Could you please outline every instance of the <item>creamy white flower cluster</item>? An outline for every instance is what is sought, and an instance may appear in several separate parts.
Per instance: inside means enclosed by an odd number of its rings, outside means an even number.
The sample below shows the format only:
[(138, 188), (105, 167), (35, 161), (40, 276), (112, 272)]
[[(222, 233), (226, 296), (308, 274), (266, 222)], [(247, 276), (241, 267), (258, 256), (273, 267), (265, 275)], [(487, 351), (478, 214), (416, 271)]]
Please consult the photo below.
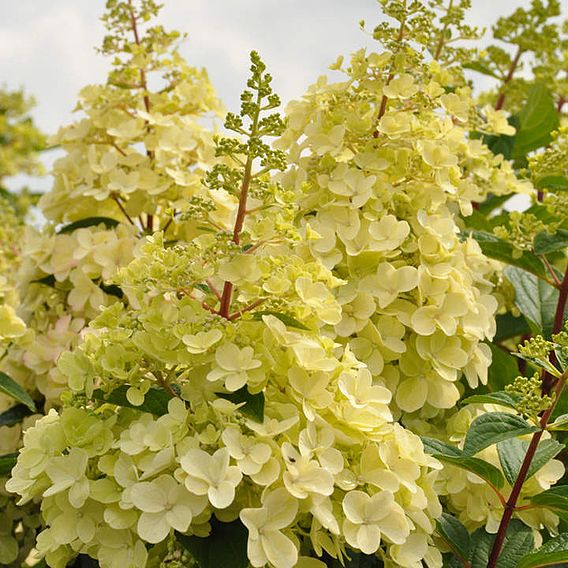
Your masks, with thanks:
[[(164, 542), (172, 529), (205, 537), (211, 515), (226, 523), (240, 517), (249, 532), (248, 554), (252, 566), (291, 567), (297, 565), (300, 545), (341, 558), (346, 546), (370, 554), (375, 552), (400, 566), (415, 567), (424, 559), (431, 566), (441, 566), (441, 558), (429, 539), (441, 509), (432, 488), (439, 464), (424, 453), (419, 438), (392, 421), (388, 405), (392, 394), (347, 350), (338, 360), (331, 341), (309, 331), (291, 331), (276, 316), (264, 315), (262, 321), (244, 320), (230, 324), (220, 333), (218, 327), (179, 338), (183, 319), (189, 319), (191, 305), (182, 301), (169, 329), (156, 330), (154, 340), (165, 345), (187, 345), (170, 350), (185, 360), (180, 396), (171, 398), (166, 415), (158, 417), (125, 409), (115, 412), (110, 405), (100, 406), (95, 412), (70, 407), (58, 415), (53, 411), (25, 433), (24, 447), (7, 488), (20, 494), (23, 502), (40, 497), (47, 527), (38, 538), (38, 548), (52, 567), (62, 567), (78, 551), (97, 557), (102, 567), (144, 566), (147, 560), (145, 543)], [(230, 393), (244, 384), (263, 394), (264, 409), (261, 417), (248, 414), (242, 404), (230, 401)], [(61, 361), (73, 385), (89, 372), (71, 365), (90, 360), (79, 352)], [(129, 358), (120, 345), (109, 342), (100, 366)], [(105, 330), (87, 335), (87, 342), (104, 342)], [(150, 307), (154, 323), (165, 304)], [(147, 389), (141, 403), (156, 392)], [(118, 327), (107, 338), (119, 338)], [(152, 356), (163, 358), (159, 348)], [(149, 355), (137, 353), (138, 361)], [(172, 365), (163, 361), (162, 370)]]
[(311, 254), (348, 283), (337, 290), (337, 298), (342, 307), (342, 319), (328, 332), (365, 362), (374, 376), (385, 381), (393, 393), (394, 406), (405, 414), (421, 410), (426, 417), (454, 406), (460, 396), (459, 380), (464, 374), (471, 388), (486, 382), (491, 353), (483, 341), (492, 338), (495, 331), (494, 314), (497, 307), (488, 278), (493, 270), (473, 239), (460, 240), (458, 214), (470, 215), (473, 201), (482, 200), (489, 190), (496, 195), (525, 190), (501, 155), (496, 157), (482, 142), (468, 137), (468, 114), (474, 105), (468, 88), (458, 87), (455, 93), (445, 94), (443, 72), (437, 63), (401, 70), (386, 86), (384, 76), (394, 56), (387, 52), (380, 54), (354, 53), (344, 82), (330, 84), (322, 77), (301, 100), (288, 105), (289, 127), (277, 145), (287, 150), (294, 167), (282, 177), (283, 186), (298, 194), (307, 245)]

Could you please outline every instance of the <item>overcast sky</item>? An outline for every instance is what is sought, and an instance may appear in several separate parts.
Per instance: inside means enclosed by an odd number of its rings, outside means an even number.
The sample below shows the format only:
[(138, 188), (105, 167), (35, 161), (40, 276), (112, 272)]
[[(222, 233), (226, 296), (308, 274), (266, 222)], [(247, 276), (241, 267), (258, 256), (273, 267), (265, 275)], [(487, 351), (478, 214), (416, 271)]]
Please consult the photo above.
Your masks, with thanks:
[[(285, 102), (302, 95), (305, 90), (338, 56), (374, 43), (359, 29), (358, 22), (363, 18), (370, 30), (380, 20), (377, 0), (162, 0), (164, 7), (160, 19), (166, 28), (189, 32), (189, 39), (181, 50), (191, 64), (207, 68), (213, 84), (228, 109), (235, 109), (248, 72), (248, 53), (254, 48), (261, 54), (274, 78), (274, 87)], [(100, 44), (104, 31), (100, 19), (106, 0), (0, 0), (0, 83), (10, 88), (23, 87), (36, 98), (38, 103), (33, 115), (40, 127), (50, 134), (71, 120), (78, 90), (86, 84), (105, 81), (107, 67), (104, 58), (95, 52), (94, 47)], [(530, 0), (474, 0), (469, 23), (483, 27), (520, 6), (527, 6)], [(47, 181), (35, 182), (37, 187), (45, 188)]]

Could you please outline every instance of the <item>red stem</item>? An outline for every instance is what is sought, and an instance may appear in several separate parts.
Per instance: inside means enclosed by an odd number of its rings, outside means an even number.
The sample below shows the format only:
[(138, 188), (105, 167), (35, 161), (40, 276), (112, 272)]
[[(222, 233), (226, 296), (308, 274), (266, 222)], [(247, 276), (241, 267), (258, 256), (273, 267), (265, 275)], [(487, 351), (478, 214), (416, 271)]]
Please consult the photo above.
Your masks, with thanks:
[[(254, 158), (250, 149), (245, 166), (239, 197), (239, 202), (233, 232), (232, 240), (236, 245), (240, 245), (240, 234), (242, 230), (247, 212), (247, 203), (248, 193), (252, 176), (252, 169)], [(219, 313), (223, 318), (230, 319), (230, 311), (233, 289), (233, 284), (227, 280), (224, 284)], [(260, 111), (260, 106), (262, 99), (260, 92), (260, 84), (257, 93), (257, 111), (254, 116), (250, 130), (251, 136), (256, 136)]]
[(515, 56), (511, 63), (508, 73), (503, 82), (499, 96), (497, 102), (495, 106), (495, 110), (499, 110), (503, 107), (505, 99), (505, 86), (511, 81), (513, 77), (519, 62), (521, 56), (523, 52), (521, 48), (519, 47)]
[(516, 509), (516, 505), (531, 464), (534, 458), (539, 443), (561, 394), (568, 377), (568, 371), (567, 369), (558, 380), (555, 390), (555, 396), (551, 405), (542, 415), (539, 423), (540, 429), (534, 433), (508, 500), (505, 506), (505, 508), (493, 546), (487, 568), (495, 568), (500, 555), (512, 516)]
[[(147, 88), (147, 80), (144, 68), (140, 68), (140, 86), (143, 91), (143, 102), (147, 113), (150, 113), (151, 106)], [(136, 17), (132, 5), (132, 1), (128, 0), (129, 9), (131, 22), (131, 26), (133, 33), (136, 45), (140, 46), (141, 42), (138, 30)], [(153, 215), (147, 213), (146, 231), (153, 232)], [(151, 159), (153, 159), (153, 151), (147, 150), (147, 156)], [(148, 128), (148, 124), (146, 120), (146, 127)]]
[[(386, 111), (388, 99), (387, 95), (383, 95), (381, 101), (380, 107), (377, 120), (380, 120)], [(400, 27), (397, 39), (398, 42), (401, 42), (404, 36), (405, 19), (402, 19), (400, 23)], [(391, 70), (388, 76), (386, 81), (385, 86), (388, 86), (394, 77), (394, 71)]]
[(564, 314), (568, 298), (568, 265), (567, 267), (564, 276), (559, 288), (559, 297), (555, 315), (554, 323), (553, 328), (553, 333), (558, 333), (562, 330), (564, 323)]
[[(440, 34), (439, 43), (438, 41), (437, 47), (433, 59), (437, 61), (440, 57), (445, 44), (445, 35), (447, 30), (449, 26), (449, 18), (448, 18)], [(446, 11), (446, 15), (448, 16), (451, 9), (453, 5), (453, 0), (449, 0), (448, 8), (447, 6)]]

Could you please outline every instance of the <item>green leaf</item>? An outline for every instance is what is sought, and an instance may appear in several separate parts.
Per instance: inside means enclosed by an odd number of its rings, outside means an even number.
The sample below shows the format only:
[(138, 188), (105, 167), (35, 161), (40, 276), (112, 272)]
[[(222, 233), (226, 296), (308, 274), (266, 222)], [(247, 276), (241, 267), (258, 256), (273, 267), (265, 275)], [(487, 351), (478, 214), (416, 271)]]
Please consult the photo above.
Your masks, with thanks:
[[(497, 449), (499, 458), (503, 471), (508, 482), (513, 485), (518, 477), (519, 472), (529, 446), (529, 442), (513, 438), (497, 443)], [(540, 443), (531, 462), (526, 479), (531, 477), (559, 453), (564, 449), (564, 445), (552, 439), (548, 439), (540, 442)]]
[(568, 178), (564, 176), (559, 175), (557, 176), (547, 176), (539, 179), (535, 184), (538, 189), (546, 189), (551, 191), (556, 192), (568, 191)]
[(497, 489), (503, 487), (504, 483), (504, 479), (499, 469), (482, 459), (466, 456), (457, 448), (438, 440), (426, 437), (422, 437), (422, 441), (424, 446), (424, 450), (440, 461), (444, 463), (450, 464), (475, 474), (492, 486)]
[(34, 402), (30, 396), (19, 384), (6, 374), (0, 371), (0, 392), (27, 406), (30, 410), (35, 412), (36, 408)]
[(498, 346), (493, 344), (489, 344), (492, 354), (492, 361), (488, 371), (488, 386), (491, 391), (502, 391), (508, 384), (512, 383), (519, 374), (519, 371), (517, 359), (508, 352)]
[(228, 523), (219, 522), (216, 518), (212, 517), (210, 521), (211, 525), (211, 532), (209, 536), (204, 538), (184, 535), (176, 532), (176, 538), (190, 553), (200, 568), (247, 568), (249, 564), (247, 554), (248, 531), (239, 520)]
[(558, 229), (555, 233), (551, 234), (545, 230), (538, 233), (534, 238), (533, 243), (533, 248), (536, 255), (544, 255), (561, 250), (563, 250), (568, 247), (568, 231), (563, 229)]
[(19, 404), (14, 406), (0, 414), (0, 426), (12, 426), (22, 421), (26, 417), (34, 413), (29, 407), (24, 404)]
[(113, 284), (107, 285), (102, 283), (98, 285), (104, 293), (105, 292), (106, 294), (114, 296), (120, 299), (124, 298), (124, 293), (121, 288), (117, 285)]
[(517, 568), (535, 568), (564, 563), (568, 563), (568, 533), (563, 533), (551, 539), (534, 552), (528, 554), (522, 558), (518, 564)]
[(557, 289), (533, 275), (526, 272), (515, 267), (507, 267), (504, 272), (506, 277), (511, 283), (515, 290), (515, 304), (521, 312), (526, 318), (534, 333), (542, 333), (549, 338), (553, 328), (555, 315), (559, 294)]
[(10, 454), (0, 456), (0, 476), (5, 476), (9, 474), (14, 466), (15, 466), (17, 461), (18, 453), (14, 453)]
[[(509, 195), (497, 195), (489, 194), (487, 198), (483, 202), (479, 203), (477, 212), (485, 217), (489, 215), (494, 210), (502, 205), (512, 197)], [(491, 218), (488, 222), (492, 222)]]
[(495, 342), (500, 342), (511, 337), (520, 336), (530, 333), (530, 328), (524, 316), (515, 317), (510, 313), (505, 313), (507, 314), (497, 315), (496, 318), (497, 329), (494, 339)]
[(553, 487), (543, 492), (531, 497), (531, 503), (549, 508), (557, 511), (568, 512), (568, 486), (564, 485)]
[(145, 395), (144, 403), (139, 406), (132, 405), (126, 397), (126, 393), (131, 385), (121, 385), (108, 394), (100, 389), (93, 390), (93, 398), (100, 401), (118, 406), (130, 408), (160, 416), (167, 414), (168, 410), (168, 402), (172, 397), (167, 391), (157, 388), (150, 388)]
[(504, 483), (504, 479), (502, 473), (494, 465), (479, 458), (471, 457), (463, 455), (459, 457), (442, 455), (434, 455), (435, 458), (444, 463), (450, 464), (475, 474), (485, 481), (494, 488), (499, 489), (503, 487)]
[(490, 76), (497, 79), (501, 78), (487, 65), (479, 61), (471, 61), (463, 64), (462, 67), (468, 69), (475, 71), (484, 75)]
[(384, 566), (383, 562), (378, 558), (376, 554), (367, 554), (351, 549), (347, 549), (347, 555), (349, 557), (345, 563), (339, 562), (338, 560), (329, 558), (333, 561), (330, 567), (326, 558), (326, 564), (331, 568), (383, 568)]
[(271, 315), (275, 317), (285, 324), (286, 326), (303, 330), (309, 330), (309, 328), (291, 316), (287, 314), (273, 311), (258, 311), (253, 314), (253, 319), (256, 320), (261, 321), (263, 316), (267, 315)]
[(501, 441), (526, 434), (532, 433), (538, 430), (536, 427), (532, 426), (522, 418), (516, 415), (499, 412), (494, 412), (478, 416), (471, 424), (465, 439), (463, 451), (465, 455), (472, 456), (484, 449)]
[(498, 391), (498, 392), (476, 395), (471, 396), (461, 401), (461, 404), (465, 405), (472, 404), (495, 404), (510, 408), (516, 408), (518, 398), (504, 391)]
[(51, 287), (55, 287), (56, 281), (54, 275), (48, 275), (44, 277), (36, 280), (31, 281), (31, 283), (36, 283), (45, 285)]
[(554, 422), (548, 425), (546, 429), (553, 431), (568, 431), (568, 414), (563, 414), (555, 419)]
[[(497, 568), (517, 568), (519, 560), (534, 548), (534, 540), (532, 529), (514, 518), (511, 522), (508, 528), (503, 542), (503, 546), (496, 565)], [(471, 568), (486, 568), (496, 535), (487, 533), (482, 527), (474, 532), (471, 538), (471, 551), (470, 562)]]
[(240, 407), (240, 411), (245, 415), (258, 422), (264, 422), (264, 412), (265, 398), (262, 392), (251, 395), (246, 386), (232, 393), (216, 393), (219, 397), (230, 401), (236, 404), (246, 403)]
[(447, 513), (443, 512), (441, 517), (436, 520), (437, 531), (442, 538), (452, 549), (459, 557), (465, 560), (469, 559), (470, 536), (467, 530), (457, 518)]
[(534, 150), (545, 146), (550, 143), (552, 139), (550, 133), (557, 128), (559, 124), (559, 120), (553, 98), (550, 92), (546, 86), (542, 84), (536, 84), (530, 89), (526, 104), (518, 115), (519, 127), (515, 136), (515, 140), (512, 157), (519, 158), (526, 156), (526, 154)]
[(96, 216), (79, 220), (71, 223), (62, 227), (58, 230), (58, 234), (69, 233), (81, 228), (85, 228), (99, 225), (103, 223), (108, 230), (115, 227), (120, 223), (115, 219), (107, 217), (100, 217)]
[(535, 367), (546, 371), (558, 379), (561, 375), (561, 372), (547, 359), (543, 359), (539, 357), (535, 357), (526, 355), (519, 353), (513, 353), (513, 355), (520, 359), (524, 360), (530, 363)]
[(495, 235), (484, 231), (474, 230), (466, 232), (470, 235), (478, 242), (483, 253), (489, 257), (509, 265), (514, 266), (535, 275), (540, 278), (546, 278), (547, 274), (542, 260), (535, 255), (527, 251), (523, 251), (519, 257), (515, 258), (513, 247), (510, 243), (501, 239)]

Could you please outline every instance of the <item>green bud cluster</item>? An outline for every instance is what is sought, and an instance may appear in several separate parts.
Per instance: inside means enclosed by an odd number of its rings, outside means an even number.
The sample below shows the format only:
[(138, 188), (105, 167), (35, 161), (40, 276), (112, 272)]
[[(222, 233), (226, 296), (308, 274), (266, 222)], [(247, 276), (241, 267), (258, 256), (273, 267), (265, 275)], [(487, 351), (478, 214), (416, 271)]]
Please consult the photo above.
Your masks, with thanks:
[(524, 341), (523, 345), (519, 347), (519, 353), (525, 357), (536, 359), (547, 359), (550, 353), (555, 347), (554, 343), (546, 340), (540, 335), (534, 337)]
[(505, 387), (505, 391), (520, 398), (515, 407), (519, 414), (535, 421), (538, 421), (538, 415), (552, 405), (554, 398), (547, 395), (542, 395), (542, 381), (538, 372), (531, 377), (518, 376), (513, 383)]
[(540, 232), (548, 228), (546, 224), (532, 213), (525, 213), (517, 211), (513, 211), (508, 216), (506, 224), (494, 228), (493, 232), (498, 237), (511, 243), (514, 247), (513, 256), (519, 257), (526, 250), (532, 250), (534, 237)]

